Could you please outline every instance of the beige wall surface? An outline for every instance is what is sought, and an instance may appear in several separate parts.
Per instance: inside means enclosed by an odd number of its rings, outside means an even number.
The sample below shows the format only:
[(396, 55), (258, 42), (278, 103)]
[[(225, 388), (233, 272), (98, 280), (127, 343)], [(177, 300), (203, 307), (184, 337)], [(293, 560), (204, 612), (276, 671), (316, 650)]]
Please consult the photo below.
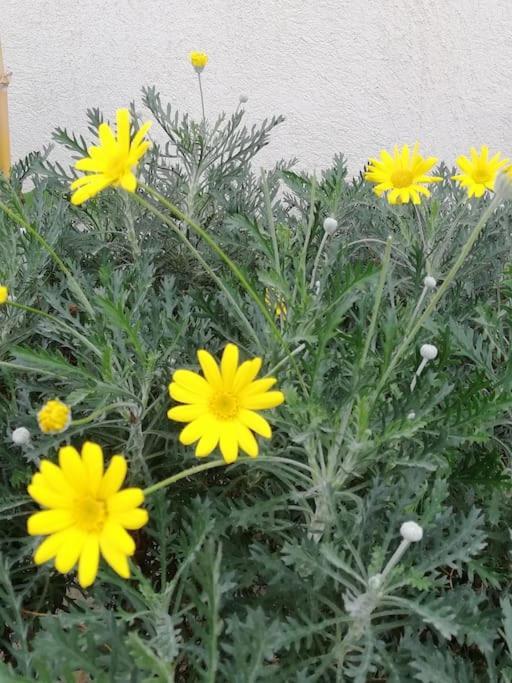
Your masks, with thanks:
[(141, 85), (154, 83), (176, 107), (200, 115), (197, 84), (186, 54), (192, 49), (205, 50), (211, 58), (203, 79), (208, 114), (235, 108), (241, 91), (249, 95), (248, 112), (251, 120), (282, 112), (287, 118), (260, 159), (264, 163), (295, 155), (309, 169), (325, 167), (336, 152), (347, 154), (350, 171), (355, 173), (364, 161), (382, 147), (419, 140), (423, 149), (453, 164), (456, 155), (482, 142), (512, 155), (512, 0), (219, 0), (0, 0), (0, 32), (7, 64), (13, 74), (10, 96), (13, 153), (16, 158), (49, 142), (51, 131), (59, 125), (84, 133), (86, 107), (98, 106), (110, 117), (116, 108), (139, 98)]

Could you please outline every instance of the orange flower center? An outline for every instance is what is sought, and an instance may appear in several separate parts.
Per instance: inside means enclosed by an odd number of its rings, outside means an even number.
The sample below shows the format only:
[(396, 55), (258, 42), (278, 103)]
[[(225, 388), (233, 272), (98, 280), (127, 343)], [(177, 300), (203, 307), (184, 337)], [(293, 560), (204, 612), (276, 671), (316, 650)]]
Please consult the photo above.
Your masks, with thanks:
[(237, 396), (229, 392), (220, 392), (213, 396), (209, 404), (210, 411), (219, 419), (226, 420), (234, 419), (238, 415), (239, 409), (239, 402)]
[(101, 532), (105, 523), (107, 515), (107, 510), (105, 502), (89, 496), (75, 500), (74, 510), (75, 524), (84, 531), (90, 533), (92, 532), (97, 533)]
[(474, 182), (481, 184), (485, 184), (491, 180), (491, 174), (488, 168), (484, 166), (477, 165), (474, 170), (473, 174), (473, 178)]
[(395, 188), (402, 188), (407, 187), (411, 185), (414, 177), (412, 171), (405, 169), (399, 169), (392, 172), (391, 177), (391, 181)]

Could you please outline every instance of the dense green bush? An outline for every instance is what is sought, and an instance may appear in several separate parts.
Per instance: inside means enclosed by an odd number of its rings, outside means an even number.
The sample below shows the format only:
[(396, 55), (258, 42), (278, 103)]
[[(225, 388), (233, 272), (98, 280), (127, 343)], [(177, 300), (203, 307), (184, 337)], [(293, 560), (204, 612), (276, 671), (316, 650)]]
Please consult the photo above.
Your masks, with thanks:
[[(0, 274), (14, 301), (47, 312), (61, 323), (10, 305), (0, 308), (0, 681), (230, 681), (423, 681), (512, 681), (512, 607), (509, 590), (512, 369), (510, 353), (512, 277), (508, 269), (512, 244), (510, 205), (492, 203), (483, 231), (439, 302), (431, 304), (490, 200), (468, 200), (441, 166), (443, 180), (421, 206), (390, 206), (361, 179), (349, 180), (341, 155), (318, 177), (298, 171), (291, 161), (257, 174), (257, 156), (280, 117), (246, 129), (243, 109), (207, 125), (179, 115), (150, 87), (142, 97), (166, 139), (146, 156), (140, 176), (206, 229), (237, 265), (271, 312), (280, 304), (275, 330), (223, 261), (178, 218), (180, 235), (127, 193), (109, 190), (79, 208), (69, 204), (69, 172), (39, 153), (19, 163), (0, 188)], [(147, 498), (150, 523), (136, 535), (135, 577), (125, 582), (104, 566), (93, 588), (82, 592), (72, 574), (63, 576), (30, 560), (36, 543), (26, 535), (26, 518), (35, 508), (25, 489), (41, 457), (54, 459), (59, 444), (96, 440), (108, 454), (126, 453), (133, 485), (147, 486), (195, 464), (194, 452), (178, 443), (178, 426), (167, 419), (169, 379), (176, 367), (197, 368), (196, 349), (205, 347), (218, 356), (227, 340), (236, 342), (245, 357), (263, 356), (265, 373), (273, 367), (287, 401), (272, 413), (275, 432), (256, 460), (241, 456), (235, 465), (191, 476)], [(72, 406), (74, 421), (64, 435), (39, 434), (34, 414), (45, 400), (57, 396)], [(380, 581), (378, 577), (400, 543), (400, 525), (411, 519), (422, 525), (425, 534)], [(437, 345), (439, 352), (410, 388), (424, 342)], [(55, 139), (80, 157), (86, 152), (86, 140), (58, 130)], [(67, 278), (22, 222), (44, 237), (70, 270)], [(32, 441), (22, 448), (11, 443), (12, 430), (22, 425), (32, 432)], [(338, 219), (338, 231), (329, 236), (322, 226), (327, 215)], [(439, 288), (422, 292), (426, 274), (435, 276)], [(99, 111), (90, 111), (91, 132), (102, 119)], [(269, 456), (296, 461), (296, 466), (265, 459)]]

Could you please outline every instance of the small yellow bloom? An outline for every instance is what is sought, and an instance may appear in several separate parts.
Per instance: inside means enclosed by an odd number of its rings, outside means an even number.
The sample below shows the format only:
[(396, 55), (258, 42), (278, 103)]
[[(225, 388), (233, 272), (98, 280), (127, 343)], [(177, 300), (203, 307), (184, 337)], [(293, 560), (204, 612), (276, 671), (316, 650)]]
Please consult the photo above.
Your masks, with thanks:
[(40, 471), (34, 475), (28, 489), (29, 495), (45, 509), (30, 515), (27, 526), (29, 535), (47, 535), (34, 553), (34, 562), (39, 565), (53, 559), (57, 571), (64, 574), (72, 570), (78, 561), (78, 581), (83, 588), (90, 586), (96, 578), (101, 554), (108, 564), (123, 578), (130, 578), (128, 558), (135, 553), (135, 543), (127, 530), (139, 529), (147, 523), (149, 513), (139, 507), (144, 499), (143, 491), (137, 487), (120, 490), (127, 472), (127, 462), (121, 454), (113, 456), (105, 473), (102, 448), (97, 443), (85, 442), (80, 453), (70, 445), (59, 449), (59, 466), (47, 460), (41, 460)]
[(88, 148), (88, 156), (77, 161), (75, 165), (75, 169), (88, 173), (73, 182), (70, 187), (74, 192), (71, 198), (73, 204), (78, 205), (96, 195), (109, 186), (120, 187), (127, 191), (134, 192), (137, 186), (137, 180), (133, 170), (148, 148), (150, 144), (144, 137), (151, 126), (152, 122), (144, 123), (131, 140), (130, 135), (130, 115), (128, 109), (118, 109), (117, 114), (117, 139), (107, 122), (99, 125), (98, 132), (100, 145)]
[(498, 152), (489, 160), (489, 147), (482, 145), (479, 152), (473, 147), (470, 149), (471, 159), (463, 155), (459, 156), (456, 161), (462, 172), (451, 177), (467, 190), (469, 196), (481, 197), (488, 190), (493, 191), (496, 178), (500, 170), (508, 164), (509, 160), (505, 158), (500, 158), (502, 153)]
[(0, 305), (6, 303), (8, 299), (9, 291), (7, 286), (0, 286)]
[(285, 301), (283, 297), (278, 295), (274, 292), (266, 288), (265, 291), (265, 295), (264, 299), (267, 306), (270, 309), (274, 308), (275, 317), (285, 320), (287, 316), (287, 306)]
[(57, 399), (46, 402), (37, 414), (37, 419), (40, 430), (44, 433), (61, 433), (67, 429), (71, 421), (71, 410), (69, 406)]
[(199, 73), (203, 71), (208, 62), (208, 57), (206, 53), (196, 51), (192, 51), (189, 55), (190, 61), (195, 70)]
[(376, 184), (374, 191), (379, 197), (387, 192), (387, 199), (390, 204), (398, 204), (407, 203), (420, 204), (420, 195), (430, 197), (430, 192), (424, 185), (429, 183), (442, 181), (441, 177), (430, 176), (426, 175), (437, 162), (437, 158), (433, 157), (424, 158), (419, 152), (419, 146), (417, 142), (411, 150), (408, 145), (404, 145), (401, 151), (395, 146), (393, 156), (383, 149), (380, 153), (380, 159), (372, 158), (365, 174), (365, 179)]
[(269, 424), (257, 411), (276, 407), (285, 400), (282, 391), (269, 391), (277, 380), (271, 377), (255, 380), (262, 364), (261, 358), (253, 358), (238, 365), (239, 351), (235, 344), (228, 344), (224, 350), (220, 367), (210, 353), (200, 349), (197, 354), (204, 377), (197, 373), (182, 369), (175, 371), (168, 391), (172, 398), (184, 404), (170, 409), (167, 414), (174, 421), (190, 423), (180, 432), (180, 440), (185, 446), (197, 442), (195, 453), (197, 457), (204, 457), (210, 454), (218, 445), (226, 462), (231, 463), (237, 460), (239, 447), (251, 457), (257, 457), (259, 449), (253, 432), (269, 439), (272, 432)]

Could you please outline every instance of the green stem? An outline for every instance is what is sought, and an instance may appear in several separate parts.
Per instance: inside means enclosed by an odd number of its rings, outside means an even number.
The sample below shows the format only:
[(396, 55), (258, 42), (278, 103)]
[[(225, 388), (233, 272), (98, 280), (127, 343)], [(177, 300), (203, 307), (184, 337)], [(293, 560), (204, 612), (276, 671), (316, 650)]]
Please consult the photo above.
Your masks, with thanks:
[(123, 407), (128, 407), (133, 405), (133, 403), (121, 402), (113, 403), (98, 409), (89, 414), (87, 417), (72, 421), (71, 426), (80, 426), (85, 425), (93, 421), (98, 417), (102, 415), (108, 411)]
[(323, 251), (328, 238), (329, 234), (325, 231), (319, 246), (314, 262), (310, 283), (310, 289), (313, 289), (320, 260)]
[(265, 208), (266, 209), (268, 225), (271, 236), (274, 254), (275, 264), (276, 270), (280, 277), (282, 276), (277, 238), (275, 225), (270, 198), (269, 189), (265, 172), (262, 168), (261, 173), (261, 180), (262, 184)]
[[(169, 210), (176, 217), (184, 222), (221, 258), (238, 280), (247, 293), (257, 306), (270, 327), (275, 337), (281, 344), (290, 357), (290, 350), (271, 314), (262, 300), (238, 267), (210, 235), (210, 234), (153, 188), (141, 183), (140, 187)], [(181, 233), (178, 226), (138, 194), (134, 195), (140, 203), (150, 210), (173, 229), (180, 238), (185, 242), (205, 268), (211, 274), (222, 289), (229, 297), (230, 301), (234, 301), (227, 289), (204, 260), (200, 254)], [(304, 393), (308, 393), (302, 374), (293, 357), (290, 359)], [(256, 337), (251, 325), (242, 313), (244, 319), (250, 327), (253, 337)], [(235, 304), (237, 310), (241, 313), (239, 307)], [(258, 338), (258, 346), (262, 345)]]
[(13, 220), (23, 226), (26, 230), (43, 248), (51, 257), (62, 272), (66, 277), (71, 290), (77, 295), (91, 317), (95, 316), (94, 311), (85, 294), (79, 284), (65, 264), (55, 251), (31, 224), (21, 216), (19, 215), (2, 202), (0, 202), (0, 209), (5, 213)]
[(369, 331), (368, 331), (363, 352), (361, 357), (360, 366), (361, 370), (364, 367), (376, 327), (378, 315), (385, 283), (389, 267), (390, 261), (392, 239), (390, 235), (387, 240), (379, 280), (378, 287), (375, 299)]
[(391, 375), (405, 351), (420, 329), (423, 324), (430, 316), (454, 279), (486, 224), (488, 219), (501, 200), (495, 196), (475, 226), (454, 264), (453, 264), (446, 277), (433, 296), (423, 313), (417, 320), (411, 329), (404, 337), (377, 386), (374, 396), (374, 401)]
[[(182, 479), (207, 470), (229, 465), (223, 460), (214, 460), (184, 470), (144, 489), (143, 492), (145, 497), (174, 483)], [(264, 462), (274, 462), (292, 465), (310, 471), (310, 467), (303, 463), (286, 458), (276, 457), (263, 457)], [(232, 464), (250, 464), (256, 462), (256, 460), (250, 459), (243, 459)]]
[(102, 358), (102, 354), (100, 350), (90, 342), (87, 338), (58, 318), (39, 309), (17, 302), (11, 300), (7, 300), (5, 305), (36, 315), (43, 317), (47, 319), (76, 337), (88, 348), (96, 355), (100, 358)]
[(179, 238), (187, 247), (226, 296), (242, 321), (250, 335), (256, 342), (259, 348), (261, 343), (251, 324), (240, 308), (230, 292), (219, 277), (215, 273), (199, 252), (180, 229), (178, 225), (159, 210), (139, 194), (134, 194), (136, 201), (154, 214), (163, 222), (171, 228)]
[(202, 112), (203, 124), (206, 120), (205, 111), (204, 99), (202, 85), (201, 77), (201, 73), (199, 71), (197, 72), (198, 78), (199, 86), (201, 102)]

